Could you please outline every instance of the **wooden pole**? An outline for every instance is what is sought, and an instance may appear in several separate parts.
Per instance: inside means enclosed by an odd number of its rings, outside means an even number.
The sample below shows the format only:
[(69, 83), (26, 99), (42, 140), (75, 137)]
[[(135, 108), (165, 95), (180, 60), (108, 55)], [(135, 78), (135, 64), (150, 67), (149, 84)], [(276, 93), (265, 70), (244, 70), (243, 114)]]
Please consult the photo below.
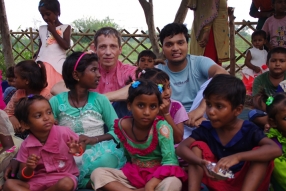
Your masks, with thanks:
[(8, 25), (6, 13), (4, 0), (0, 0), (0, 30), (2, 39), (3, 49), (4, 60), (6, 67), (8, 67), (14, 65), (14, 61), (12, 51), (12, 45), (10, 39), (9, 27)]
[(235, 17), (233, 13), (234, 13), (234, 9), (233, 7), (229, 7), (228, 10), (229, 20), (229, 24), (230, 32), (229, 30), (230, 36), (230, 75), (235, 76), (235, 67), (236, 63), (235, 50), (235, 27), (234, 23)]

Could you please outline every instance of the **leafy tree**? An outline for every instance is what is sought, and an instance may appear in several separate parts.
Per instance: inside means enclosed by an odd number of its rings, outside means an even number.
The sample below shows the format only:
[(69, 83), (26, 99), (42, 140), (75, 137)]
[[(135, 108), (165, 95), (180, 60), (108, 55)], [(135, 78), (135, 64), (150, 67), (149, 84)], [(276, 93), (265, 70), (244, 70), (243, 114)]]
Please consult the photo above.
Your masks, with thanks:
[(102, 20), (95, 19), (91, 17), (87, 18), (81, 18), (76, 20), (72, 22), (72, 26), (76, 32), (81, 31), (86, 32), (89, 28), (91, 32), (92, 31), (95, 31), (103, 27), (108, 27), (106, 26), (112, 27), (118, 29), (120, 29), (120, 27), (116, 22), (115, 24), (114, 20), (108, 17), (107, 17)]

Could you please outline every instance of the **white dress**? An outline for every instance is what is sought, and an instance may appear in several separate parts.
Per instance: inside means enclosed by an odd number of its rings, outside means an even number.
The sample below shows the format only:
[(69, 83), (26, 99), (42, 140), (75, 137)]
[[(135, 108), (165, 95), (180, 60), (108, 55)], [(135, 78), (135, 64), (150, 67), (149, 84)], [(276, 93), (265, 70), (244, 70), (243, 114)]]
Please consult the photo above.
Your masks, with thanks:
[[(257, 48), (254, 47), (248, 50), (249, 52), (250, 50), (251, 56), (252, 58), (250, 62), (254, 65), (260, 67), (262, 72), (263, 73), (269, 70), (268, 69), (264, 69), (263, 70), (262, 65), (265, 65), (267, 61), (267, 51), (263, 49), (261, 50)], [(249, 76), (253, 77), (254, 78), (258, 75), (260, 74), (253, 71), (253, 70), (245, 66), (242, 71), (242, 72), (245, 76), (245, 77), (249, 78)]]
[[(46, 62), (53, 66), (54, 69), (60, 74), (62, 74), (62, 65), (66, 58), (66, 51), (62, 48), (61, 48), (57, 42), (48, 30), (47, 25), (40, 26), (39, 33), (40, 39), (42, 43), (42, 47), (41, 47), (37, 58), (36, 61), (39, 61)], [(59, 35), (62, 37), (64, 32), (69, 25), (63, 25), (57, 26), (56, 29)]]

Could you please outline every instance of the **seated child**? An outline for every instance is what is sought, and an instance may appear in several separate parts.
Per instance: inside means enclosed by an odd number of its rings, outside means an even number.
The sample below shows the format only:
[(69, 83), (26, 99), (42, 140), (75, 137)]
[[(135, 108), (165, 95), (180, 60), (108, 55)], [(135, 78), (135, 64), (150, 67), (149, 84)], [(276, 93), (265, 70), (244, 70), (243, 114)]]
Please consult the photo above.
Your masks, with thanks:
[(77, 177), (79, 173), (73, 157), (79, 150), (84, 151), (77, 142), (80, 137), (67, 127), (54, 125), (54, 117), (48, 100), (40, 95), (30, 95), (27, 97), (21, 98), (15, 109), (15, 115), (23, 127), (24, 128), (30, 131), (30, 135), (23, 142), (17, 155), (17, 160), (21, 162), (18, 175), (19, 179), (8, 179), (4, 185), (3, 190), (20, 190), (41, 191), (46, 190), (69, 191), (74, 191), (77, 187)]
[(246, 87), (246, 91), (247, 95), (251, 95), (252, 93), (252, 87), (255, 76), (256, 77), (262, 73), (263, 73), (269, 70), (268, 69), (266, 65), (265, 66), (267, 59), (267, 52), (264, 48), (264, 46), (266, 42), (266, 35), (265, 31), (261, 30), (260, 30), (253, 32), (251, 36), (251, 40), (253, 47), (248, 50), (246, 54), (245, 62), (245, 66), (242, 71), (243, 78), (242, 80), (244, 83)]
[(9, 104), (8, 103), (16, 91), (15, 84), (15, 83), (14, 66), (9, 67), (6, 71), (6, 78), (9, 85), (10, 86), (6, 88), (3, 95), (4, 95), (4, 100), (5, 104)]
[[(219, 74), (214, 77), (205, 90), (203, 94), (206, 101), (206, 111), (209, 121), (204, 121), (199, 128), (195, 129), (190, 137), (180, 143), (176, 151), (177, 155), (189, 163), (188, 171), (189, 175), (189, 191), (196, 191), (200, 190), (200, 182), (204, 183), (210, 190), (217, 191), (267, 191), (273, 166), (272, 160), (282, 154), (281, 150), (273, 141), (266, 137), (261, 129), (252, 123), (236, 117), (242, 112), (246, 93), (245, 86), (241, 80), (232, 76), (224, 74)], [(208, 171), (206, 167), (210, 162), (216, 163), (213, 173), (217, 173), (219, 169), (224, 170), (231, 170), (234, 174), (234, 178), (221, 181), (214, 180), (214, 176)]]
[(271, 95), (275, 93), (280, 82), (284, 80), (286, 80), (286, 49), (282, 47), (276, 47), (269, 51), (267, 57), (267, 63), (266, 63), (269, 69), (270, 70), (258, 76), (254, 79), (252, 96), (253, 95), (254, 96), (258, 93), (261, 88), (264, 88), (267, 95)]
[(0, 191), (4, 181), (4, 171), (5, 169), (8, 165), (17, 152), (22, 142), (22, 140), (21, 139), (14, 136), (14, 130), (12, 124), (11, 124), (7, 115), (3, 110), (0, 110)]
[(173, 130), (174, 134), (174, 143), (176, 144), (180, 143), (183, 139), (184, 131), (184, 122), (188, 120), (188, 115), (185, 109), (182, 104), (178, 101), (171, 99), (172, 91), (170, 84), (170, 79), (168, 75), (168, 74), (161, 70), (156, 68), (148, 68), (144, 70), (143, 70), (141, 75), (139, 79), (143, 79), (150, 80), (154, 82), (158, 85), (162, 87), (161, 88), (162, 93), (161, 94), (163, 103), (160, 106), (160, 111), (159, 115), (163, 116), (168, 123), (169, 123)]
[(278, 157), (274, 160), (274, 169), (271, 178), (271, 185), (274, 191), (282, 191), (286, 190), (286, 154), (285, 156), (286, 148), (286, 128), (285, 123), (286, 109), (286, 94), (284, 93), (279, 93), (269, 97), (267, 100), (266, 106), (266, 110), (268, 114), (270, 127), (271, 127), (268, 134), (267, 132), (267, 136), (277, 143), (277, 144), (280, 148), (282, 150), (283, 154)]
[(184, 171), (179, 167), (177, 157), (175, 154), (173, 134), (173, 130), (165, 120), (161, 117), (157, 116), (159, 112), (159, 107), (162, 103), (161, 94), (157, 85), (150, 81), (140, 79), (137, 81), (133, 82), (129, 89), (127, 103), (128, 109), (132, 112), (132, 116), (119, 119), (115, 121), (115, 133), (119, 138), (121, 146), (126, 149), (126, 155), (130, 158), (129, 162), (125, 164), (121, 170), (109, 168), (96, 168), (91, 175), (94, 190), (102, 189), (105, 190), (131, 190), (138, 189), (153, 190), (180, 191), (182, 186), (181, 181), (185, 181), (187, 177)]

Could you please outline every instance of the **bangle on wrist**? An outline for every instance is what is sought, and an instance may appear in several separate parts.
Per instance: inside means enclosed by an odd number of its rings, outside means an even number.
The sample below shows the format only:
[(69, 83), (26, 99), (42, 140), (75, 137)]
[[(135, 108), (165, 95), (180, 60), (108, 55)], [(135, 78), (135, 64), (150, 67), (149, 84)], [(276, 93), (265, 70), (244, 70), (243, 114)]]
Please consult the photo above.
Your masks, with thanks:
[(168, 113), (165, 113), (164, 116), (170, 115), (169, 111)]
[(33, 172), (30, 176), (26, 176), (24, 173), (24, 172), (27, 167), (24, 167), (22, 170), (22, 177), (26, 179), (29, 179), (33, 177), (34, 175), (34, 170)]
[(83, 149), (81, 145), (79, 148), (79, 153), (72, 154), (75, 156), (81, 156), (83, 153)]

